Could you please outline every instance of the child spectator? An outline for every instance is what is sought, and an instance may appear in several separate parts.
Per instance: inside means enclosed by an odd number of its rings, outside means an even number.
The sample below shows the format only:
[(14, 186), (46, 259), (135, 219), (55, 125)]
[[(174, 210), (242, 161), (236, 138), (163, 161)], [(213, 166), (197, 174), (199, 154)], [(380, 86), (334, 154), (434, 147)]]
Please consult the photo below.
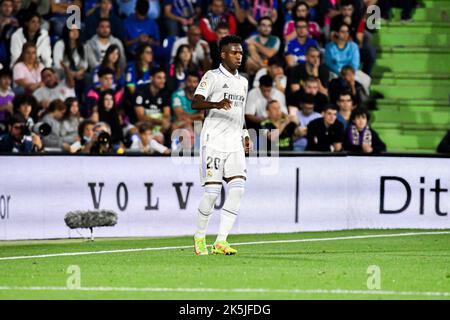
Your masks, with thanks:
[(131, 152), (137, 152), (151, 154), (157, 153), (162, 154), (170, 154), (170, 150), (165, 146), (161, 144), (156, 140), (154, 138), (153, 133), (153, 129), (149, 123), (144, 122), (138, 124), (138, 135), (134, 136), (132, 144), (128, 150)]
[(347, 133), (346, 137), (344, 141), (344, 149), (347, 151), (363, 153), (374, 154), (380, 153), (386, 151), (386, 147), (385, 143), (381, 140), (377, 132), (368, 125), (369, 118), (369, 114), (366, 109), (360, 108), (356, 108), (352, 113), (350, 120), (350, 124), (346, 132)]
[(10, 71), (6, 69), (1, 69), (0, 72), (0, 134), (6, 133), (9, 118), (13, 113), (13, 106), (12, 102), (15, 96), (15, 95), (11, 87), (12, 75)]
[(80, 114), (79, 108), (79, 104), (76, 98), (70, 97), (65, 100), (66, 110), (61, 126), (61, 136), (64, 142), (71, 145), (77, 141), (78, 135), (78, 128), (83, 119)]
[(77, 132), (78, 134), (76, 141), (70, 146), (70, 153), (76, 153), (81, 151), (82, 152), (86, 144), (88, 144), (93, 137), (94, 136), (94, 132), (93, 130), (95, 123), (93, 120), (87, 119), (85, 120), (84, 120), (79, 124)]
[(70, 145), (64, 142), (61, 133), (61, 122), (65, 114), (66, 110), (66, 106), (61, 100), (57, 99), (52, 101), (48, 107), (48, 111), (42, 119), (42, 121), (50, 125), (51, 129), (50, 134), (42, 138), (43, 146), (53, 151), (70, 151)]

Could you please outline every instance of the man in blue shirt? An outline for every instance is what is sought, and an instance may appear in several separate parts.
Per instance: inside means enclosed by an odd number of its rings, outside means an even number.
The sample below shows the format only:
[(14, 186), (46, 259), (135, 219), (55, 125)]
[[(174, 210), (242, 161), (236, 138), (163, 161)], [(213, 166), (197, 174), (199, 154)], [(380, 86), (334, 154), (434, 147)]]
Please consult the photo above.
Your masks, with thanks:
[(309, 47), (313, 46), (318, 48), (318, 43), (310, 37), (309, 38), (308, 23), (307, 19), (303, 18), (299, 18), (296, 22), (295, 25), (297, 37), (288, 42), (286, 46), (285, 53), (285, 57), (288, 67), (294, 66), (300, 63), (304, 63), (306, 60), (306, 53)]
[(136, 3), (135, 14), (131, 15), (125, 20), (124, 24), (126, 44), (127, 49), (130, 54), (134, 55), (137, 48), (139, 44), (148, 43), (154, 47), (158, 47), (160, 43), (160, 31), (158, 26), (155, 21), (151, 19), (147, 16), (149, 8), (149, 2), (146, 0), (138, 0)]

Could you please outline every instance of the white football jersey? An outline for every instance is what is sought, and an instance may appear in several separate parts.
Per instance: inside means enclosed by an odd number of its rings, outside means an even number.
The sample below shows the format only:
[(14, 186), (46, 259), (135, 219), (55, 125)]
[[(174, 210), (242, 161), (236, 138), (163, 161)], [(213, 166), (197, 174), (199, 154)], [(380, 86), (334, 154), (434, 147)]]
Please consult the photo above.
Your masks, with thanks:
[(242, 139), (245, 109), (248, 87), (248, 82), (246, 78), (241, 76), (237, 72), (234, 76), (221, 65), (217, 69), (211, 70), (206, 73), (201, 80), (194, 94), (205, 96), (206, 101), (215, 102), (219, 102), (225, 98), (229, 99), (232, 102), (230, 110), (218, 109), (211, 109), (207, 111), (208, 113), (204, 122), (201, 134), (201, 145), (209, 147), (221, 152), (236, 152), (243, 148)]

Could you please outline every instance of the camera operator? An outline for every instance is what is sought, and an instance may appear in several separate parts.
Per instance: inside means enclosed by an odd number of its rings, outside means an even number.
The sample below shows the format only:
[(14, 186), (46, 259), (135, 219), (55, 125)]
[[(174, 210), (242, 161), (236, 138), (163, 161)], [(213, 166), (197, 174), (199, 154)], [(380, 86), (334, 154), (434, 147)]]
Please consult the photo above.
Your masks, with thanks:
[(29, 129), (26, 125), (26, 120), (22, 114), (15, 114), (10, 118), (9, 125), (9, 131), (6, 135), (0, 136), (0, 152), (11, 153), (28, 153), (43, 152), (43, 145), (40, 138), (37, 134), (31, 132), (31, 141), (26, 138), (26, 134)]
[[(92, 139), (87, 143), (81, 153), (98, 154), (110, 154), (115, 153), (111, 144), (111, 130), (108, 124), (104, 122), (98, 122), (93, 129), (94, 133)], [(121, 152), (116, 152), (119, 153)]]

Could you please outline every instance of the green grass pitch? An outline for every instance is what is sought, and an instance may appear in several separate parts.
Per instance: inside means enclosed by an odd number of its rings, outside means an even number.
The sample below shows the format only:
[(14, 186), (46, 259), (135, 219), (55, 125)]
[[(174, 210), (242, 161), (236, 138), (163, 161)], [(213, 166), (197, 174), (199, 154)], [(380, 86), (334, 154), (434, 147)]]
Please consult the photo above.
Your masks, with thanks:
[[(35, 241), (4, 241), (0, 243), (0, 299), (257, 299), (450, 299), (450, 233), (415, 235), (415, 233), (434, 232), (439, 230), (352, 230), (329, 232), (309, 232), (284, 234), (234, 235), (229, 236), (230, 243), (243, 243), (236, 246), (237, 256), (195, 256), (191, 247), (192, 237), (158, 238), (98, 239), (93, 242), (79, 239)], [(6, 260), (1, 258), (34, 255), (165, 247), (161, 250), (152, 250), (81, 255), (41, 257)], [(79, 266), (81, 289), (67, 289), (68, 269), (72, 265)], [(413, 234), (386, 238), (386, 234), (414, 233)], [(260, 241), (280, 241), (273, 243), (247, 243)], [(207, 240), (210, 245), (214, 238), (208, 235)], [(298, 242), (282, 242), (285, 240), (303, 240)], [(379, 272), (371, 273), (372, 268), (378, 268)], [(379, 280), (380, 288), (372, 287)], [(370, 235), (383, 235), (383, 237), (370, 237)], [(328, 240), (343, 237), (348, 239)]]

